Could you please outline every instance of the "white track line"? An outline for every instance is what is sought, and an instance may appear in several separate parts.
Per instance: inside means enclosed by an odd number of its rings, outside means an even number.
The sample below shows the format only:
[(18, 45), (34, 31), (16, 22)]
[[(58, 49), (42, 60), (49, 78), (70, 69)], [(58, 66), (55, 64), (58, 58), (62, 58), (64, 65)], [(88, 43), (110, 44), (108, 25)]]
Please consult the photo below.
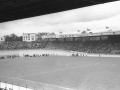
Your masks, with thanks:
[[(68, 90), (74, 90), (76, 89), (67, 88), (60, 86), (49, 84), (39, 82), (33, 81), (22, 79), (19, 78), (24, 77), (30, 76), (43, 74), (48, 73), (54, 72), (67, 70), (70, 69), (78, 68), (87, 66), (91, 66), (89, 65), (83, 65), (85, 66), (81, 66), (68, 68), (56, 70), (50, 72), (46, 72), (34, 74), (23, 76), (13, 78), (13, 77), (4, 76), (0, 75), (0, 76), (10, 78), (12, 79), (24, 81), (34, 83), (40, 84), (48, 86), (51, 86), (63, 89)], [(69, 64), (68, 63), (68, 65), (69, 65)]]
[(11, 78), (12, 79), (24, 81), (29, 83), (30, 82), (36, 84), (34, 83), (38, 84), (45, 85), (49, 87), (50, 86), (57, 87), (55, 88), (60, 88), (66, 90), (76, 90), (74, 89), (68, 88), (56, 85), (44, 83), (33, 81), (22, 79), (12, 78), (14, 77), (1, 76), (4, 77)]
[[(73, 67), (62, 69), (51, 71), (39, 73), (27, 75), (23, 76), (15, 77), (16, 78), (21, 78), (31, 76), (35, 75), (39, 75), (49, 73), (62, 71), (70, 69), (79, 68), (87, 66), (91, 66), (89, 65), (85, 65), (83, 66)], [(67, 65), (69, 65), (68, 63)], [(93, 64), (92, 63), (92, 65), (93, 65)]]

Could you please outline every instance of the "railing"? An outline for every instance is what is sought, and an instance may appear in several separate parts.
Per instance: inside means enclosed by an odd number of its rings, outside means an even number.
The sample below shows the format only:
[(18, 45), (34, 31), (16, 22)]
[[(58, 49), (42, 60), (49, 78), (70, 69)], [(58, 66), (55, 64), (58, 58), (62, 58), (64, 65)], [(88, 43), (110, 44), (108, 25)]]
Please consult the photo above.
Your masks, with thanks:
[(15, 78), (11, 77), (4, 76), (0, 76), (0, 88), (5, 88), (9, 89), (10, 88), (14, 90), (74, 90), (74, 89), (62, 87), (63, 86), (58, 86), (50, 84), (38, 82), (28, 80)]

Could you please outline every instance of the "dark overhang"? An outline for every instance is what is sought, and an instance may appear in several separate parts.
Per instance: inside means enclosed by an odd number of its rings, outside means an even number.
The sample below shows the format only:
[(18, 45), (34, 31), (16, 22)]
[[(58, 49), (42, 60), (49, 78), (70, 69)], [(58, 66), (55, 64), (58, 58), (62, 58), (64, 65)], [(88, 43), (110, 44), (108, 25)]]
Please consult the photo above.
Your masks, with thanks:
[(85, 7), (98, 4), (109, 2), (118, 1), (116, 0), (0, 0), (0, 22), (4, 22), (14, 20), (26, 18), (30, 17), (39, 16), (41, 15), (53, 13), (63, 11), (79, 8)]

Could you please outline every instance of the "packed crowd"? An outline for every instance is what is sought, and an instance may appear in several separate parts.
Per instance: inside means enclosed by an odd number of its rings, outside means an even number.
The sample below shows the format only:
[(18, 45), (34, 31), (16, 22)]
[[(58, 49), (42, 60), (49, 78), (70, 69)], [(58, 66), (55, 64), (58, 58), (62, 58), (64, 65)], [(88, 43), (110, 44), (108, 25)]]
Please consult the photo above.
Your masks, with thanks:
[[(56, 56), (58, 54), (51, 53), (53, 54), (44, 53), (42, 54), (35, 54), (31, 55), (27, 54), (23, 54), (23, 57), (37, 57), (46, 56), (44, 57), (51, 56)], [(2, 55), (1, 54), (0, 59), (11, 59), (20, 58), (20, 56), (16, 54), (17, 55)]]
[(47, 44), (46, 48), (51, 49), (59, 49), (66, 50), (77, 51), (82, 52), (93, 53), (97, 53), (102, 54), (100, 53), (107, 54), (120, 54), (120, 53), (111, 52), (115, 50), (120, 50), (120, 42), (116, 43), (112, 42), (108, 40), (109, 41), (93, 41), (79, 42), (74, 42), (76, 41), (72, 42), (74, 41), (70, 42), (72, 41), (66, 42), (57, 42), (59, 41), (55, 42), (49, 42), (49, 44)]
[(2, 42), (0, 45), (0, 50), (9, 50), (22, 49), (31, 49), (44, 48), (44, 47), (46, 43), (45, 41), (43, 42), (44, 41), (38, 42), (30, 42), (16, 41), (13, 41), (9, 42)]
[(35, 54), (31, 55), (27, 54), (23, 54), (23, 57), (37, 57), (46, 56), (44, 57), (51, 56), (55, 56), (58, 55), (53, 53), (53, 54), (44, 53), (42, 54)]
[(0, 59), (10, 59), (19, 58), (19, 55), (2, 55), (1, 57), (0, 55)]
[(9, 42), (4, 42), (0, 44), (0, 50), (9, 50), (24, 49), (55, 49), (66, 50), (77, 51), (81, 52), (94, 53), (112, 54), (120, 54), (120, 52), (116, 53), (115, 50), (120, 51), (120, 42), (116, 42), (109, 40), (102, 41), (102, 40), (100, 41), (87, 41), (83, 42), (77, 41), (65, 41), (67, 42), (61, 41), (46, 41), (26, 42), (19, 41)]

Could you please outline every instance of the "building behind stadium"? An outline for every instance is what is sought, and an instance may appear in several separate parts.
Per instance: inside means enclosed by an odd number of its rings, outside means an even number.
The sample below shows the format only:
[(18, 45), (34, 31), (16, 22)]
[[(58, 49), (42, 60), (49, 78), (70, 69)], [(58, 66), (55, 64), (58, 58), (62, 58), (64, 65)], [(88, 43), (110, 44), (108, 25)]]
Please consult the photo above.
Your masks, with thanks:
[(23, 41), (31, 42), (32, 41), (36, 41), (37, 39), (36, 33), (23, 33)]

